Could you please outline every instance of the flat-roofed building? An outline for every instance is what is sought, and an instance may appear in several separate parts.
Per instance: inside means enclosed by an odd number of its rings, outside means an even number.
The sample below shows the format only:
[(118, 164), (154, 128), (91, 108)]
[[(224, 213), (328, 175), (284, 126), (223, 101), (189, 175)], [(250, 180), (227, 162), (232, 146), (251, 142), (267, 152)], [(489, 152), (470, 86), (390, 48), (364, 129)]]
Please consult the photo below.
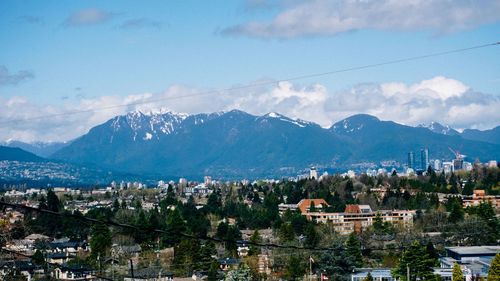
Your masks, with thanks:
[(486, 195), (485, 190), (474, 190), (473, 195), (471, 196), (464, 196), (463, 199), (463, 205), (465, 208), (470, 207), (477, 206), (484, 202), (489, 203), (491, 204), (493, 208), (500, 209), (500, 196), (488, 195)]
[(360, 269), (355, 269), (353, 274), (351, 276), (351, 281), (364, 281), (367, 276), (369, 272), (374, 281), (393, 281), (397, 280), (396, 278), (392, 277), (391, 270), (390, 268), (358, 268)]
[(309, 212), (303, 213), (308, 219), (320, 223), (332, 223), (336, 231), (341, 234), (349, 234), (353, 232), (359, 233), (373, 224), (373, 222), (377, 214), (380, 215), (383, 221), (391, 223), (394, 225), (399, 225), (405, 227), (413, 225), (413, 218), (416, 212), (413, 210), (385, 210), (373, 211), (369, 205), (347, 205), (345, 211), (341, 213), (325, 212)]
[(440, 258), (440, 265), (443, 270), (447, 269), (451, 271), (455, 263), (458, 263), (461, 267), (464, 274), (467, 280), (471, 280), (472, 277), (477, 277), (486, 278), (492, 261), (496, 254), (500, 252), (500, 246), (467, 246), (465, 247), (446, 247), (446, 256)]
[(282, 215), (288, 210), (292, 211), (293, 212), (297, 210), (298, 209), (297, 204), (286, 204), (282, 203), (278, 205), (279, 210), (279, 214)]

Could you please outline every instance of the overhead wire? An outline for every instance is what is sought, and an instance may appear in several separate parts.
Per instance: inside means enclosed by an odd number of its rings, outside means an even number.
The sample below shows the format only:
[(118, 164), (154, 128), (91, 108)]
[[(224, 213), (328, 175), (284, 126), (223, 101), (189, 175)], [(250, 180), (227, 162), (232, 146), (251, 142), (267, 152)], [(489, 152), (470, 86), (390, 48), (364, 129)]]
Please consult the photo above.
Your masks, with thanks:
[[(61, 217), (70, 217), (85, 221), (92, 223), (104, 224), (110, 226), (132, 229), (138, 231), (144, 231), (144, 230), (133, 225), (121, 223), (111, 220), (100, 220), (70, 213), (62, 213), (44, 209), (18, 204), (11, 203), (0, 201), (0, 205), (16, 209), (22, 209), (28, 211), (48, 214)], [(341, 250), (341, 247), (314, 247), (291, 245), (287, 245), (272, 243), (262, 243), (250, 241), (244, 241), (244, 244), (259, 247), (282, 249), (317, 251), (336, 251)], [(236, 240), (207, 236), (200, 236), (179, 232), (181, 233), (172, 233), (171, 231), (159, 229), (147, 229), (149, 231), (161, 234), (175, 234), (188, 239), (207, 241), (211, 241), (219, 243), (235, 243), (237, 244), (241, 242)], [(375, 249), (379, 251), (383, 249)]]
[[(143, 231), (145, 230), (133, 225), (121, 223), (111, 220), (100, 220), (70, 213), (63, 213), (24, 205), (11, 203), (0, 201), (0, 205), (7, 207), (29, 211), (48, 214), (61, 217), (70, 217), (96, 224), (103, 224), (116, 227), (131, 229), (138, 231)], [(291, 245), (287, 245), (272, 243), (262, 243), (250, 241), (244, 241), (244, 244), (259, 247), (281, 249), (303, 250), (312, 251), (337, 251), (342, 250), (342, 247), (337, 246), (333, 247), (314, 247)], [(204, 235), (205, 236), (199, 236), (182, 232), (178, 233), (172, 233), (171, 231), (159, 229), (148, 229), (148, 231), (154, 232), (160, 234), (175, 234), (188, 239), (206, 241), (210, 241), (220, 243), (243, 243), (240, 241)], [(403, 245), (390, 248), (384, 247), (380, 248), (366, 247), (365, 250), (401, 250), (405, 248)], [(441, 231), (441, 233), (454, 233), (449, 231)]]
[(500, 45), (500, 41), (468, 47), (421, 55), (392, 60), (376, 63), (363, 65), (316, 73), (294, 76), (277, 80), (252, 83), (244, 85), (212, 90), (204, 91), (196, 93), (177, 96), (164, 97), (133, 102), (106, 106), (82, 110), (69, 111), (55, 114), (50, 114), (37, 116), (26, 118), (21, 118), (3, 121), (0, 121), (0, 124), (16, 123), (41, 119), (72, 115), (107, 110), (117, 108), (162, 102), (162, 101), (182, 99), (207, 95), (223, 92), (227, 92), (247, 89), (264, 86), (276, 85), (281, 82), (287, 82), (326, 76), (341, 73), (361, 70), (379, 67), (389, 65), (407, 62), (448, 55), (451, 54), (464, 52), (478, 49)]
[[(145, 230), (129, 224), (120, 223), (110, 220), (100, 220), (70, 213), (62, 213), (20, 204), (8, 203), (0, 200), (0, 206), (9, 207), (15, 209), (22, 209), (26, 211), (30, 211), (63, 217), (63, 216), (70, 217), (89, 222), (103, 224), (109, 226), (139, 230)], [(261, 243), (249, 241), (245, 241), (245, 244), (260, 247), (280, 249), (303, 250), (311, 252), (333, 252), (345, 250), (345, 247), (341, 245), (337, 245), (332, 247), (308, 247), (292, 245), (286, 245), (271, 243)], [(185, 238), (203, 241), (211, 241), (219, 243), (239, 243), (239, 241), (208, 236), (199, 236), (183, 233), (173, 233)], [(401, 245), (393, 245), (378, 247), (362, 247), (362, 251), (392, 251), (396, 250), (403, 251), (408, 247)], [(16, 254), (30, 258), (31, 256), (4, 248), (0, 248), (0, 250), (14, 254)], [(168, 230), (154, 229), (149, 231), (161, 234), (174, 234)], [(113, 281), (113, 279), (97, 275), (92, 275), (103, 280), (108, 280)], [(183, 263), (177, 265), (181, 266), (190, 264)], [(192, 263), (192, 265), (198, 265), (202, 263)], [(55, 266), (60, 266), (59, 264), (53, 264)]]

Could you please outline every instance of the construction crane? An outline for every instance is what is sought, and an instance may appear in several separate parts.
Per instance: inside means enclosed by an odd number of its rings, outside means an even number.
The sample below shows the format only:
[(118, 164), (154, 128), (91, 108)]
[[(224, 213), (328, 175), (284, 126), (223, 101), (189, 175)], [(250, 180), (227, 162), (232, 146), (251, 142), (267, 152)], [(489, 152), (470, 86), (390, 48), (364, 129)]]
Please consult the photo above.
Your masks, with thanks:
[(453, 150), (451, 147), (448, 147), (451, 152), (455, 155), (456, 159), (461, 160), (467, 156), (459, 153), (461, 152)]

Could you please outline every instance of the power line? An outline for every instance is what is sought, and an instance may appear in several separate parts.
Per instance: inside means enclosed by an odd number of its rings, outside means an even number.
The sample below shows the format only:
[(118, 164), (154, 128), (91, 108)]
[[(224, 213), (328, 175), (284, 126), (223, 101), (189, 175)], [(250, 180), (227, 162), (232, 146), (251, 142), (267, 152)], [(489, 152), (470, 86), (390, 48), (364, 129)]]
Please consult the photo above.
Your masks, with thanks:
[(473, 50), (500, 45), (500, 41), (497, 42), (469, 47), (416, 56), (376, 63), (352, 67), (345, 68), (329, 71), (302, 75), (270, 81), (252, 83), (241, 86), (232, 87), (215, 90), (204, 91), (197, 93), (171, 97), (166, 97), (146, 100), (122, 104), (118, 104), (90, 109), (73, 111), (54, 114), (43, 115), (27, 118), (22, 118), (5, 121), (0, 122), (0, 124), (6, 124), (14, 122), (21, 122), (49, 118), (93, 112), (138, 105), (145, 104), (155, 103), (163, 101), (181, 99), (201, 96), (224, 92), (248, 89), (263, 86), (268, 86), (276, 84), (280, 82), (287, 82), (330, 75), (367, 69), (383, 66), (419, 60), (435, 57), (443, 56), (451, 54), (464, 52)]
[[(124, 228), (132, 229), (138, 231), (144, 231), (144, 229), (128, 224), (121, 223), (110, 220), (101, 220), (73, 214), (74, 213), (61, 213), (44, 209), (18, 204), (4, 202), (0, 200), (0, 205), (16, 209), (20, 209), (62, 217), (70, 217), (89, 222)], [(313, 247), (290, 245), (286, 245), (271, 243), (261, 243), (249, 241), (245, 241), (245, 244), (258, 247), (282, 249), (302, 250), (313, 251), (326, 251), (331, 252), (336, 251), (340, 251), (344, 249), (342, 246), (326, 247)], [(240, 241), (233, 240), (208, 236), (199, 236), (183, 233), (181, 232), (176, 234), (185, 238), (194, 240), (205, 241), (211, 241), (219, 243), (234, 243), (238, 244)], [(380, 248), (368, 247), (363, 248), (366, 250), (382, 251), (391, 250), (404, 250), (406, 246), (397, 246), (393, 247), (382, 247)], [(172, 234), (172, 231), (157, 229), (149, 229), (149, 231), (161, 234)], [(455, 233), (448, 231), (441, 231), (441, 233)], [(479, 234), (480, 232), (469, 233), (472, 234)]]
[[(61, 213), (39, 208), (17, 204), (4, 202), (0, 201), (0, 205), (17, 209), (22, 209), (35, 212), (48, 214), (61, 217), (70, 217), (94, 223), (103, 224), (110, 226), (132, 229), (139, 231), (143, 231), (145, 230), (129, 224), (120, 223), (110, 220), (105, 220), (107, 221), (77, 215), (70, 213)], [(284, 245), (272, 243), (262, 243), (247, 241), (245, 241), (245, 244), (251, 245), (259, 247), (278, 248), (300, 250), (323, 251), (333, 251), (338, 249), (327, 247), (323, 248), (298, 246), (292, 245)], [(238, 243), (239, 241), (208, 236), (198, 236), (185, 233), (174, 233), (187, 239), (200, 240), (206, 240), (221, 243)], [(169, 230), (152, 229), (148, 231), (163, 234), (173, 234)]]
[[(105, 225), (118, 227), (131, 229), (139, 231), (143, 231), (145, 230), (132, 225), (120, 223), (110, 220), (100, 220), (70, 213), (61, 213), (39, 208), (18, 204), (4, 202), (0, 200), (0, 205), (7, 207), (48, 214), (61, 217), (70, 217), (93, 223), (105, 224)], [(284, 249), (300, 250), (317, 251), (338, 251), (344, 248), (339, 246), (331, 247), (313, 247), (290, 245), (286, 245), (271, 243), (262, 243), (249, 241), (245, 241), (245, 244), (258, 247)], [(207, 236), (199, 236), (183, 233), (174, 233), (188, 239), (204, 241), (211, 241), (219, 243), (235, 243), (237, 244), (241, 241)], [(163, 234), (173, 234), (169, 230), (153, 229), (147, 231)], [(392, 248), (366, 248), (373, 250), (385, 250), (404, 249), (404, 247), (396, 247)]]

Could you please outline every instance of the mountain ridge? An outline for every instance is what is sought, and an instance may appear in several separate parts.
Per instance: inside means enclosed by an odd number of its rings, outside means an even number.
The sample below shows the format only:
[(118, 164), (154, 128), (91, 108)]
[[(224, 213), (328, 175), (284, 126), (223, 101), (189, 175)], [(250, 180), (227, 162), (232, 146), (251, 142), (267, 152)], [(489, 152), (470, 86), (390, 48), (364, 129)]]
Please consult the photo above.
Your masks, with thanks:
[(496, 144), (463, 138), (461, 135), (447, 135), (434, 132), (427, 128), (406, 126), (392, 121), (383, 121), (373, 116), (365, 114), (357, 114), (337, 122), (329, 128), (324, 128), (315, 123), (292, 118), (273, 112), (260, 116), (253, 115), (239, 110), (232, 110), (227, 112), (207, 113), (189, 115), (169, 112), (163, 113), (145, 114), (138, 112), (117, 116), (93, 128), (88, 132), (54, 154), (53, 158), (74, 163), (98, 165), (110, 169), (134, 173), (148, 173), (162, 175), (200, 175), (209, 174), (223, 176), (272, 176), (279, 173), (293, 175), (312, 165), (339, 168), (361, 162), (376, 162), (391, 159), (404, 163), (407, 152), (428, 147), (435, 159), (452, 158), (447, 147), (452, 147), (472, 157), (477, 157), (484, 160), (499, 159), (500, 147)]
[(0, 145), (0, 161), (13, 161), (34, 162), (41, 162), (45, 161), (45, 159), (34, 154), (17, 147), (9, 147)]

